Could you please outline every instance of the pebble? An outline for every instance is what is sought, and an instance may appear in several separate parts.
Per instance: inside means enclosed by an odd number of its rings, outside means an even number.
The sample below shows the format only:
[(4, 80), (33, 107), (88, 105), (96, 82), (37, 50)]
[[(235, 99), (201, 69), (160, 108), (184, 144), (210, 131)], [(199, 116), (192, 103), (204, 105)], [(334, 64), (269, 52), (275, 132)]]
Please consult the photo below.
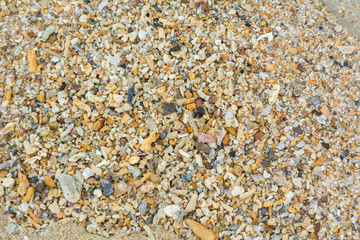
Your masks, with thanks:
[(0, 185), (4, 187), (9, 188), (13, 186), (15, 182), (15, 179), (11, 178), (0, 178)]
[(75, 203), (80, 199), (81, 195), (81, 184), (77, 181), (74, 179), (75, 178), (64, 173), (63, 173), (58, 176), (58, 180), (66, 200), (72, 203)]
[(217, 238), (212, 231), (205, 227), (201, 224), (191, 219), (186, 219), (185, 222), (195, 234), (198, 237), (202, 240), (216, 240)]
[(172, 113), (176, 112), (176, 106), (174, 104), (170, 103), (165, 103), (161, 105), (159, 111), (160, 109), (161, 114), (166, 115), (168, 115)]
[(95, 222), (93, 223), (92, 223), (88, 225), (87, 225), (86, 229), (89, 233), (93, 233), (97, 230), (98, 226), (99, 225)]
[(169, 205), (164, 208), (164, 210), (163, 210), (165, 214), (169, 217), (171, 217), (175, 216), (178, 211), (180, 211), (180, 207), (178, 205), (174, 204), (173, 205)]
[(147, 210), (147, 202), (142, 202), (138, 207), (138, 209), (140, 213), (140, 215), (145, 215)]
[(311, 98), (311, 103), (316, 107), (320, 105), (321, 104), (321, 100), (320, 96), (315, 96)]
[(42, 39), (46, 41), (52, 33), (54, 33), (56, 29), (54, 26), (51, 25), (47, 27), (46, 28), (42, 35)]
[(16, 224), (10, 223), (6, 226), (6, 232), (10, 235), (14, 232), (17, 226)]
[(114, 190), (113, 192), (113, 188), (111, 182), (107, 180), (103, 180), (102, 183), (103, 189), (103, 193), (105, 196), (109, 196), (109, 195), (113, 194)]
[(185, 209), (186, 212), (191, 212), (195, 210), (196, 208), (196, 206), (198, 198), (198, 193), (196, 192), (193, 194), (192, 195), (188, 203), (188, 204)]

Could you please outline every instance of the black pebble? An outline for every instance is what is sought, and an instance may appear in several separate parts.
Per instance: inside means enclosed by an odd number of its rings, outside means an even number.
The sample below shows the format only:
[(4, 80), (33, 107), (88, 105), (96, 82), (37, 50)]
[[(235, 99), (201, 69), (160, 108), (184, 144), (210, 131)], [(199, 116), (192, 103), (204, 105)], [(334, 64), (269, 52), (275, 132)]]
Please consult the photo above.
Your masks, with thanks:
[(196, 118), (200, 118), (204, 116), (205, 114), (205, 109), (202, 107), (197, 107), (193, 115), (195, 119)]
[(181, 46), (178, 45), (170, 49), (170, 52), (174, 52), (172, 51), (176, 52), (181, 50)]
[(348, 67), (349, 65), (349, 64), (346, 60), (343, 64), (344, 67)]
[(330, 147), (331, 146), (327, 143), (322, 143), (322, 146), (328, 150)]
[(130, 104), (132, 102), (134, 94), (134, 89), (132, 86), (130, 89), (129, 87), (128, 94), (128, 98), (127, 100)]

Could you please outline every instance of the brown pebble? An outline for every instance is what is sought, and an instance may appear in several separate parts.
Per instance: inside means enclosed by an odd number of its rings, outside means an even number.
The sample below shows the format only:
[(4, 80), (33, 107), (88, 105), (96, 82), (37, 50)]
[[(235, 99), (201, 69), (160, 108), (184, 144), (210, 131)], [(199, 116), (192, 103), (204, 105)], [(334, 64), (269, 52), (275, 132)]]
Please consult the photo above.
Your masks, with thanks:
[(195, 234), (198, 237), (202, 240), (216, 240), (217, 238), (212, 231), (205, 227), (201, 224), (191, 219), (186, 219), (185, 222)]
[(45, 179), (45, 184), (49, 187), (56, 187), (56, 183), (54, 181), (50, 176), (46, 176)]
[(25, 195), (23, 199), (22, 198), (22, 203), (24, 203), (30, 201), (33, 197), (35, 192), (35, 188), (33, 187), (29, 187), (27, 190)]

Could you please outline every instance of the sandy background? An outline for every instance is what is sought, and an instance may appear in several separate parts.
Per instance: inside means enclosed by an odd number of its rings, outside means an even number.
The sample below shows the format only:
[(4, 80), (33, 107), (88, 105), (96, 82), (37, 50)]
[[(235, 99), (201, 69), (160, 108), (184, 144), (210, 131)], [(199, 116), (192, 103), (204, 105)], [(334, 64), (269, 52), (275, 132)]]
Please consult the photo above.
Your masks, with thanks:
[[(88, 234), (85, 229), (75, 223), (68, 220), (56, 222), (45, 230), (37, 231), (33, 229), (30, 230), (26, 228), (17, 225), (15, 221), (6, 217), (0, 212), (0, 233), (1, 239), (28, 239), (28, 240), (32, 239), (36, 240), (45, 239), (69, 240), (76, 239), (107, 239), (97, 235)], [(331, 13), (338, 24), (342, 25), (352, 35), (360, 39), (360, 0), (320, 0), (325, 4), (328, 9), (329, 13)], [(155, 239), (161, 240), (162, 239), (176, 239), (176, 234), (170, 233), (159, 227), (152, 227), (152, 230), (155, 236)], [(134, 233), (127, 235), (110, 237), (109, 239), (148, 239), (144, 232)]]

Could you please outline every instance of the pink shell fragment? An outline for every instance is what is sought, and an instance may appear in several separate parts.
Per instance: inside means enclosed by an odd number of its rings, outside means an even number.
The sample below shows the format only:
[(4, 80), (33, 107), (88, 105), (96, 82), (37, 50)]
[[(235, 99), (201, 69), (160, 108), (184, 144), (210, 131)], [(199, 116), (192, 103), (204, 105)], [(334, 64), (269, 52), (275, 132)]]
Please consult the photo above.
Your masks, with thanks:
[(217, 140), (216, 136), (209, 134), (202, 133), (198, 133), (197, 135), (198, 139), (198, 142), (203, 143), (208, 143), (215, 142)]

